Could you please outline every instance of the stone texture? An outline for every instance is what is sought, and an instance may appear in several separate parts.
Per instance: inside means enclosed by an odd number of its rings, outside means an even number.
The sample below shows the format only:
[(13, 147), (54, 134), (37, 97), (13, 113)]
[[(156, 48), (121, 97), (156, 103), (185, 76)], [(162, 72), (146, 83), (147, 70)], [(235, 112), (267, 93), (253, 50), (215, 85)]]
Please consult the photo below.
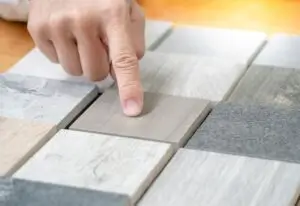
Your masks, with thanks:
[(144, 93), (144, 110), (141, 116), (133, 118), (125, 116), (122, 111), (117, 90), (107, 90), (104, 94), (95, 101), (70, 127), (70, 129), (123, 136), (129, 137), (166, 142), (174, 144), (176, 147), (183, 146), (191, 136), (198, 126), (207, 115), (210, 109), (208, 101), (197, 99), (177, 97), (173, 96), (150, 93)]
[(2, 74), (0, 77), (0, 116), (4, 117), (31, 120), (44, 123), (55, 124), (60, 128), (64, 128), (97, 96), (97, 91), (94, 85), (88, 84), (54, 80), (14, 74)]
[(0, 205), (3, 206), (16, 206), (13, 203), (15, 197), (13, 183), (11, 179), (5, 178), (1, 178), (0, 176)]
[(290, 206), (295, 205), (299, 193), (300, 179), (300, 165), (296, 164), (229, 155), (201, 151), (181, 149), (172, 159), (141, 200), (136, 206), (221, 206)]
[(223, 103), (216, 106), (206, 120), (195, 133), (188, 143), (186, 147), (192, 149), (206, 150), (216, 152), (250, 156), (262, 158), (294, 162), (300, 163), (300, 108), (287, 108), (285, 109), (276, 107), (268, 106), (244, 104)]
[(164, 21), (147, 20), (146, 22), (145, 29), (145, 34), (146, 48), (148, 49), (152, 49), (159, 45), (160, 43), (167, 34), (171, 31), (172, 27), (172, 23)]
[(207, 56), (212, 56), (225, 58), (239, 61), (241, 63), (248, 65), (265, 43), (267, 37), (264, 33), (239, 30), (224, 29), (212, 28), (208, 28), (192, 26), (180, 26), (173, 29), (173, 31), (169, 37), (159, 45), (156, 50), (168, 53), (174, 53), (172, 52), (180, 53), (195, 54)]

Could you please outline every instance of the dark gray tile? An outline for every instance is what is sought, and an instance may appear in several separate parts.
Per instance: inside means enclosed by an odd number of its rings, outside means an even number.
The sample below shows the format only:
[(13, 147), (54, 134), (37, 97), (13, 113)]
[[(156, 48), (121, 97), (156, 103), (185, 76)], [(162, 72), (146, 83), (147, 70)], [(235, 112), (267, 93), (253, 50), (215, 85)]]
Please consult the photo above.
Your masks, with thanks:
[(282, 108), (267, 106), (244, 104), (223, 103), (216, 106), (215, 108), (206, 120), (189, 141), (186, 147), (192, 149), (206, 150), (211, 151), (225, 153), (270, 159), (295, 162), (300, 163), (300, 108)]
[(0, 177), (0, 206), (14, 206), (13, 204), (14, 192), (13, 188), (13, 184), (12, 180), (8, 178)]
[(250, 102), (286, 106), (295, 106), (300, 105), (300, 70), (296, 69), (279, 68), (263, 66), (257, 66), (253, 65), (255, 66), (250, 67), (238, 85), (230, 96), (228, 100), (229, 102), (246, 103)]
[(296, 68), (300, 69), (300, 60), (299, 56), (300, 52), (300, 36), (283, 34), (276, 34), (270, 38), (267, 44), (261, 52), (254, 61), (254, 64), (262, 65), (273, 66), (288, 68)]

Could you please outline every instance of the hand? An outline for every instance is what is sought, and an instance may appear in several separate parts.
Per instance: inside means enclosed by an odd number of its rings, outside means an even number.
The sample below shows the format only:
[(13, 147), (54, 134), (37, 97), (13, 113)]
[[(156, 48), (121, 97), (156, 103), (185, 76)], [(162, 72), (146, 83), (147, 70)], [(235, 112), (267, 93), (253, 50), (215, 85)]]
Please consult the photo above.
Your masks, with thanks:
[(67, 73), (76, 76), (84, 75), (92, 81), (99, 81), (105, 79), (110, 73), (115, 79), (118, 86), (121, 104), (123, 108), (124, 113), (129, 116), (135, 116), (140, 114), (143, 106), (143, 91), (140, 80), (138, 60), (143, 57), (145, 49), (144, 34), (145, 20), (142, 12), (137, 3), (133, 0), (35, 0), (31, 0), (28, 22), (28, 29), (37, 47), (53, 62), (60, 63)]

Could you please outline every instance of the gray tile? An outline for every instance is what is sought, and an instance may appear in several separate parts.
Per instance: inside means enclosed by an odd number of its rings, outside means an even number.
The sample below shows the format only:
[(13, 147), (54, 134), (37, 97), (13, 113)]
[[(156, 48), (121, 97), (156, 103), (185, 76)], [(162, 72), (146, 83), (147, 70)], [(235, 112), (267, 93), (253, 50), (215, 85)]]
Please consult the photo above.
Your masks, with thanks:
[(206, 120), (196, 132), (187, 144), (186, 148), (212, 151), (216, 152), (225, 153), (270, 159), (294, 162), (300, 163), (300, 108), (283, 108), (267, 106), (244, 104), (223, 103), (216, 106)]
[(1, 178), (0, 176), (0, 205), (3, 206), (16, 206), (12, 204), (15, 196), (14, 192), (13, 183), (11, 179), (7, 178)]
[(0, 101), (0, 116), (4, 117), (24, 119), (51, 124), (55, 124), (60, 128), (64, 128), (98, 95), (98, 93), (94, 85), (88, 84), (54, 80), (13, 74), (2, 74), (0, 77), (0, 92), (1, 96)]
[(171, 22), (163, 21), (150, 20), (146, 20), (145, 30), (145, 34), (146, 48), (149, 49), (155, 48), (172, 29), (172, 24)]
[(300, 70), (296, 69), (278, 68), (267, 66), (260, 66), (252, 65), (248, 70), (227, 101), (241, 103), (246, 103), (250, 102), (255, 103), (261, 103), (271, 105), (280, 105), (286, 107), (295, 106), (300, 105)]
[(283, 34), (277, 34), (273, 36), (272, 36), (268, 42), (268, 43), (257, 57), (254, 62), (254, 64), (270, 66), (282, 67), (285, 68), (295, 68), (300, 69), (300, 60), (299, 56), (300, 50), (300, 36)]
[(170, 36), (158, 46), (157, 51), (169, 53), (173, 52), (180, 53), (196, 54), (208, 56), (214, 56), (221, 57), (238, 60), (240, 63), (249, 64), (256, 54), (258, 52), (265, 42), (267, 37), (264, 33), (239, 30), (208, 28), (192, 26), (181, 26), (174, 29)]
[(186, 143), (186, 142), (201, 122), (206, 116), (209, 111), (209, 102), (204, 100), (184, 98), (167, 95), (156, 94), (152, 93), (145, 93), (144, 104), (145, 104), (143, 114), (139, 117), (133, 118), (125, 116), (121, 110), (118, 94), (116, 90), (108, 90), (91, 105), (70, 127), (70, 129), (117, 135), (165, 142), (172, 143), (178, 147)]

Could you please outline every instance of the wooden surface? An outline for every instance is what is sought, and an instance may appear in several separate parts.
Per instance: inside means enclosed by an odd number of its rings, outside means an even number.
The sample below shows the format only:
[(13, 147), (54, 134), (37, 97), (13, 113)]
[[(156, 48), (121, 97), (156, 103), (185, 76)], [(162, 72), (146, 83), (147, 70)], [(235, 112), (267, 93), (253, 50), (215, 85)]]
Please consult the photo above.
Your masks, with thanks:
[(116, 135), (166, 142), (174, 144), (177, 147), (183, 146), (207, 115), (210, 110), (210, 106), (208, 101), (197, 99), (191, 99), (178, 97), (167, 95), (163, 95), (151, 93), (145, 93), (144, 98), (144, 107), (143, 114), (139, 117), (135, 118), (127, 117), (122, 113), (118, 92), (115, 90), (107, 90), (71, 125), (70, 129)]
[(98, 95), (98, 93), (94, 85), (88, 84), (70, 82), (53, 80), (13, 74), (4, 74), (0, 76), (0, 92), (1, 96), (0, 101), (0, 115), (4, 117), (17, 118), (21, 119), (34, 120), (41, 122), (53, 124), (57, 125), (60, 128), (64, 128)]
[(300, 165), (266, 160), (220, 154), (201, 151), (181, 149), (174, 157), (144, 196), (138, 206), (194, 206), (242, 206), (251, 206), (290, 206), (295, 205), (300, 185)]
[[(54, 125), (48, 125), (30, 121), (26, 121), (15, 119), (11, 119), (0, 117), (0, 178), (4, 176), (10, 175), (18, 169), (24, 162), (50, 139), (54, 134), (56, 130)], [(1, 191), (0, 194), (1, 197)]]
[(168, 161), (173, 152), (171, 145), (169, 144), (140, 140), (95, 134), (66, 130), (62, 130), (52, 139), (18, 171), (14, 175), (15, 178), (39, 182), (56, 184), (64, 186), (83, 188), (103, 192), (121, 194), (127, 195), (133, 204), (138, 200), (145, 190)]
[(230, 96), (228, 101), (246, 104), (250, 102), (253, 103), (261, 103), (271, 105), (278, 105), (286, 107), (292, 107), (300, 105), (300, 70), (298, 69), (278, 68), (270, 66), (260, 66), (252, 65), (248, 70), (241, 80), (238, 85)]

